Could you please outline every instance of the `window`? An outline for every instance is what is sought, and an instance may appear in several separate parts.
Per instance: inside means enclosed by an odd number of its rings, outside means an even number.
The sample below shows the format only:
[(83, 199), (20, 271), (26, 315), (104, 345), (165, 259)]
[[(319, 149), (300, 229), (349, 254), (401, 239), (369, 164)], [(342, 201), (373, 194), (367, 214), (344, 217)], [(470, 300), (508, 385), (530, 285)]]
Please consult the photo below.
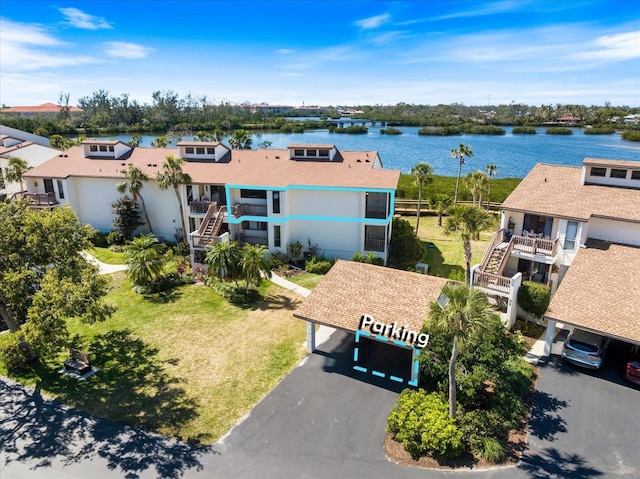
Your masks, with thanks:
[(244, 230), (251, 230), (266, 231), (267, 229), (267, 223), (265, 222), (251, 221), (242, 221), (242, 226)]
[(98, 146), (96, 145), (90, 145), (90, 151), (93, 152), (97, 152), (98, 150)]
[(115, 150), (113, 145), (109, 145), (108, 147), (108, 151), (110, 152), (114, 152)]
[(626, 169), (618, 169), (612, 168), (610, 174), (610, 178), (626, 179), (627, 171)]
[(571, 250), (575, 250), (576, 237), (577, 235), (578, 223), (570, 220), (567, 224), (566, 234), (564, 246), (564, 249)]
[(640, 180), (640, 170), (632, 170), (631, 175), (631, 179), (634, 180)]
[(308, 149), (307, 152), (307, 156), (310, 157), (316, 157), (317, 155), (317, 150), (313, 149)]
[(321, 157), (329, 157), (329, 150), (327, 149), (320, 149), (319, 152), (318, 156)]
[(281, 226), (279, 225), (275, 225), (273, 226), (274, 240), (274, 247), (281, 247)]
[(215, 154), (215, 150), (214, 147), (207, 147), (207, 154), (209, 155), (213, 155)]
[(299, 157), (300, 157), (304, 156), (304, 150), (302, 149), (295, 149), (294, 152), (294, 156)]
[(591, 167), (590, 174), (591, 176), (598, 177), (605, 177), (606, 175), (606, 168), (600, 167)]
[(64, 199), (65, 198), (64, 193), (63, 183), (61, 180), (57, 180), (58, 195), (60, 199)]
[(102, 152), (107, 152), (107, 146), (105, 145), (100, 145), (99, 147), (99, 151)]
[(196, 147), (196, 154), (201, 155), (205, 154), (205, 148), (203, 147)]
[(267, 195), (267, 194), (266, 190), (241, 189), (241, 198), (266, 199)]
[(194, 152), (194, 148), (192, 147), (186, 147), (186, 150), (185, 150), (187, 154), (193, 154)]
[(272, 195), (272, 205), (273, 213), (276, 214), (280, 214), (280, 192), (276, 191), (274, 191)]

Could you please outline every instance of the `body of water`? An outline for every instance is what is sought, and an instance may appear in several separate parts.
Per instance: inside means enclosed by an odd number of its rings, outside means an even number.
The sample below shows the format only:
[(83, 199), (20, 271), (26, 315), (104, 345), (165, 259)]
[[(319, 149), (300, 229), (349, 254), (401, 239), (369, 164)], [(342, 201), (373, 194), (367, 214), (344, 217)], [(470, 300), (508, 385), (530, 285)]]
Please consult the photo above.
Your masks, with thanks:
[[(640, 161), (640, 144), (622, 140), (620, 134), (604, 135), (585, 135), (583, 128), (572, 128), (573, 135), (547, 135), (544, 128), (537, 128), (537, 135), (512, 135), (512, 127), (505, 127), (506, 134), (501, 136), (481, 135), (468, 135), (441, 137), (417, 135), (418, 127), (400, 127), (403, 135), (384, 135), (379, 133), (381, 126), (368, 126), (370, 133), (355, 135), (331, 133), (327, 130), (315, 130), (302, 133), (258, 133), (252, 135), (254, 149), (264, 141), (272, 142), (271, 148), (284, 149), (290, 144), (310, 143), (317, 144), (335, 144), (339, 150), (377, 150), (385, 168), (398, 169), (408, 174), (412, 166), (423, 160), (432, 166), (436, 175), (457, 176), (458, 161), (450, 157), (450, 152), (461, 144), (469, 145), (474, 154), (463, 166), (463, 175), (476, 170), (485, 171), (487, 163), (497, 164), (499, 177), (524, 177), (538, 163), (580, 166), (585, 157)], [(149, 146), (156, 137), (144, 135), (141, 146)], [(130, 135), (118, 135), (109, 137), (129, 142)]]

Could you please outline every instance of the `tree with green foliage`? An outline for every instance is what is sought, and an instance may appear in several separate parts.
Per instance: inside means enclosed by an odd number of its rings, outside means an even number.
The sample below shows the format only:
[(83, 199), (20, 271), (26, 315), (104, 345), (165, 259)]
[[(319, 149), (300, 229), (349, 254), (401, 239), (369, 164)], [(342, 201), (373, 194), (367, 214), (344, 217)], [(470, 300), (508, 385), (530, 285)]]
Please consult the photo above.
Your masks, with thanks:
[(471, 191), (473, 200), (473, 205), (482, 206), (482, 193), (486, 186), (488, 180), (486, 174), (479, 170), (468, 174), (465, 179), (465, 183), (468, 189)]
[(157, 174), (157, 179), (158, 185), (161, 190), (165, 190), (172, 186), (175, 193), (179, 206), (179, 210), (182, 228), (183, 240), (188, 233), (184, 217), (184, 208), (182, 198), (179, 191), (179, 186), (185, 184), (190, 184), (192, 181), (190, 176), (182, 171), (182, 165), (185, 161), (181, 158), (176, 158), (170, 155), (165, 158), (165, 161), (162, 166), (162, 172)]
[(18, 157), (10, 157), (6, 168), (4, 172), (4, 177), (7, 182), (14, 183), (16, 182), (20, 184), (20, 190), (24, 192), (24, 185), (22, 177), (30, 168), (26, 160)]
[(66, 318), (79, 317), (85, 322), (90, 323), (106, 319), (114, 309), (104, 303), (100, 300), (107, 292), (108, 278), (97, 274), (97, 267), (87, 261), (81, 253), (92, 245), (90, 241), (95, 232), (90, 226), (81, 224), (72, 209), (66, 207), (49, 210), (30, 210), (27, 200), (0, 204), (0, 306), (0, 316), (11, 332), (15, 334), (23, 344), (33, 343), (33, 351), (45, 358), (49, 356), (68, 340)]
[(540, 319), (544, 315), (549, 305), (551, 297), (550, 288), (546, 285), (530, 281), (524, 281), (518, 290), (517, 299), (519, 305), (525, 312), (525, 325), (528, 324), (529, 314), (532, 314)]
[(76, 143), (72, 140), (64, 137), (58, 134), (54, 134), (49, 137), (49, 142), (51, 147), (62, 150), (66, 150), (73, 146)]
[(239, 245), (235, 242), (224, 241), (226, 242), (210, 243), (206, 249), (205, 262), (208, 266), (211, 274), (221, 280), (227, 279), (232, 280), (237, 280), (239, 276), (239, 266), (241, 255)]
[(247, 244), (242, 248), (240, 260), (240, 267), (243, 279), (248, 283), (259, 287), (262, 276), (271, 277), (271, 265), (269, 260), (267, 247), (263, 245), (255, 245)]
[(114, 215), (112, 222), (112, 227), (121, 237), (123, 243), (131, 240), (136, 229), (144, 224), (141, 218), (137, 203), (127, 195), (119, 198), (111, 204)]
[(127, 191), (131, 194), (133, 201), (137, 202), (139, 197), (141, 203), (145, 220), (151, 233), (153, 234), (153, 230), (147, 211), (144, 199), (140, 193), (143, 187), (143, 182), (148, 181), (148, 176), (139, 168), (130, 163), (128, 164), (127, 170), (121, 170), (125, 177), (125, 180), (116, 184), (116, 191), (124, 195)]
[(133, 134), (131, 138), (127, 143), (129, 146), (134, 147), (139, 147), (141, 143), (143, 138), (140, 134)]
[(409, 268), (415, 268), (415, 264), (423, 259), (425, 252), (425, 248), (420, 240), (416, 235), (414, 229), (408, 221), (401, 218), (392, 218), (392, 233), (389, 248), (389, 254), (388, 261), (391, 266), (404, 269)]
[(438, 226), (442, 228), (442, 217), (444, 213), (448, 210), (452, 203), (451, 197), (445, 194), (439, 193), (433, 196), (431, 201), (433, 209), (435, 210), (438, 216)]
[(462, 169), (462, 165), (465, 164), (465, 156), (472, 157), (473, 153), (471, 149), (468, 145), (460, 144), (459, 148), (451, 150), (450, 157), (458, 159), (458, 169), (456, 183), (454, 198), (454, 206), (457, 206), (458, 199), (459, 185), (461, 174)]
[(470, 284), (470, 273), (472, 254), (470, 241), (473, 239), (479, 239), (480, 232), (490, 227), (493, 222), (492, 217), (484, 210), (477, 206), (465, 205), (452, 206), (449, 212), (449, 216), (446, 221), (443, 231), (445, 235), (458, 234), (463, 243), (464, 254), (466, 265), (466, 282)]
[(454, 335), (448, 370), (449, 380), (449, 411), (450, 417), (455, 419), (457, 410), (456, 393), (456, 363), (460, 348), (464, 347), (466, 341), (480, 330), (485, 327), (495, 313), (484, 294), (477, 289), (472, 288), (466, 284), (459, 284), (449, 283), (444, 286), (441, 294), (445, 297), (445, 301), (435, 301), (430, 304), (430, 312), (425, 324), (431, 331)]
[(498, 175), (497, 165), (491, 163), (486, 166), (487, 170), (488, 185), (487, 186), (487, 210), (491, 209), (490, 208), (490, 200), (491, 192), (492, 180), (494, 176)]
[(125, 262), (127, 266), (126, 275), (132, 282), (134, 286), (147, 286), (159, 279), (164, 263), (164, 259), (159, 250), (159, 244), (157, 238), (152, 234), (143, 234), (133, 239), (131, 243), (125, 247)]
[(166, 135), (156, 137), (151, 143), (152, 148), (153, 147), (160, 148), (165, 148), (169, 145), (169, 140)]
[(418, 204), (416, 214), (416, 235), (418, 234), (421, 211), (422, 196), (423, 192), (423, 187), (431, 182), (431, 175), (433, 172), (433, 168), (425, 162), (420, 162), (412, 167), (411, 172), (415, 179), (415, 181), (418, 187)]
[(229, 143), (232, 149), (251, 149), (252, 140), (249, 133), (243, 129), (236, 129), (232, 134), (229, 139)]

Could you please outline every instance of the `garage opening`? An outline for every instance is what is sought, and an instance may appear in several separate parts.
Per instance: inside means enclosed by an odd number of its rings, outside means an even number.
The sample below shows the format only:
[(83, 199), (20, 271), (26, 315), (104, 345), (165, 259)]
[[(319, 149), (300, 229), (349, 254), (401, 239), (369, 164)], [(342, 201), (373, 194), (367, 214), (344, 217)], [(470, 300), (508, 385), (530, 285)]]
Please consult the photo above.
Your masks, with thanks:
[(376, 340), (366, 336), (356, 335), (356, 339), (354, 342), (354, 369), (364, 374), (370, 374), (374, 376), (388, 379), (400, 383), (409, 384), (411, 380), (412, 363), (414, 361), (412, 349), (397, 346), (389, 343)]

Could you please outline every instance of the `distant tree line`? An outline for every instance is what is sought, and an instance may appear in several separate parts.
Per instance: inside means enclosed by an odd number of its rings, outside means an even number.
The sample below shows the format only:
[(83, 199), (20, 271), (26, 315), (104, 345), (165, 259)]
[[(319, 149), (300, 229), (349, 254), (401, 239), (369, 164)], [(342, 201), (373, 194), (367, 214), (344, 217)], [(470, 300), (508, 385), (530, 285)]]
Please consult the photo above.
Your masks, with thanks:
[[(152, 92), (151, 103), (141, 103), (126, 94), (114, 95), (102, 89), (79, 99), (77, 106), (84, 111), (75, 113), (69, 111), (69, 94), (61, 94), (58, 103), (63, 107), (55, 117), (24, 117), (7, 114), (0, 115), (0, 122), (5, 125), (49, 137), (54, 134), (129, 133), (141, 133), (172, 132), (192, 134), (198, 131), (216, 131), (231, 132), (238, 129), (295, 132), (321, 128), (348, 133), (358, 133), (365, 127), (348, 127), (343, 130), (330, 121), (340, 116), (338, 110), (346, 106), (329, 107), (319, 112), (308, 111), (308, 116), (319, 116), (321, 120), (294, 121), (286, 117), (303, 115), (300, 111), (294, 110), (277, 113), (266, 111), (248, 103), (235, 104), (225, 101), (216, 102), (206, 96), (180, 95), (172, 90)], [(386, 123), (388, 134), (395, 131), (388, 128), (401, 125), (422, 127), (421, 134), (446, 135), (475, 132), (482, 134), (500, 134), (499, 126), (534, 126), (553, 124), (560, 118), (568, 116), (578, 118), (573, 125), (598, 127), (611, 124), (614, 119), (618, 120), (617, 128), (634, 129), (621, 123), (625, 115), (640, 113), (640, 107), (596, 105), (553, 104), (534, 106), (513, 102), (507, 105), (469, 106), (460, 103), (432, 105), (420, 105), (401, 103), (394, 105), (370, 105), (348, 106), (363, 112), (351, 117)]]

